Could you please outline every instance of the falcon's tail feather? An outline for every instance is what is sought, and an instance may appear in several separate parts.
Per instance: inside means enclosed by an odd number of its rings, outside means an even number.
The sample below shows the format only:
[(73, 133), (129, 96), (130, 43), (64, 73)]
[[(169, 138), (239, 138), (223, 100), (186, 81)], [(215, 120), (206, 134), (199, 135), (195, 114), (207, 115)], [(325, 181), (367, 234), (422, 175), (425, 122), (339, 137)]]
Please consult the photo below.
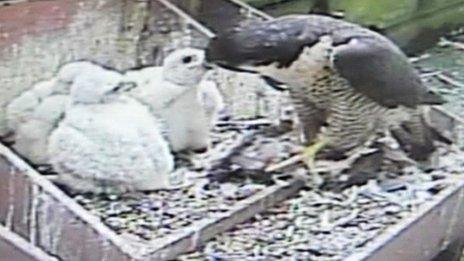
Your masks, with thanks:
[[(437, 142), (449, 145), (453, 143), (452, 137), (447, 137), (446, 133), (442, 133), (444, 130), (437, 129), (435, 125), (427, 120), (429, 110), (416, 110), (410, 119), (391, 129), (391, 132), (400, 145), (409, 155), (413, 160), (423, 161), (427, 160), (431, 154), (435, 151)], [(452, 131), (451, 129), (446, 131)]]
[(422, 95), (420, 103), (422, 104), (435, 105), (440, 105), (445, 103), (446, 101), (445, 99), (435, 92), (430, 90), (429, 89), (426, 93), (425, 91), (423, 95)]

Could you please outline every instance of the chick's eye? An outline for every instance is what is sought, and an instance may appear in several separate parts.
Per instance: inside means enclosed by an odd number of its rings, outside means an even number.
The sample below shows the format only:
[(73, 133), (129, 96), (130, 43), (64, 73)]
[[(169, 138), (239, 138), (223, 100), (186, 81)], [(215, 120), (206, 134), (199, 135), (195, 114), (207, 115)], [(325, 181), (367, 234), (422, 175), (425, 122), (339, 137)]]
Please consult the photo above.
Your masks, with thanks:
[(188, 57), (184, 57), (182, 60), (182, 62), (186, 64), (191, 62), (193, 59), (193, 57), (191, 56), (186, 56)]

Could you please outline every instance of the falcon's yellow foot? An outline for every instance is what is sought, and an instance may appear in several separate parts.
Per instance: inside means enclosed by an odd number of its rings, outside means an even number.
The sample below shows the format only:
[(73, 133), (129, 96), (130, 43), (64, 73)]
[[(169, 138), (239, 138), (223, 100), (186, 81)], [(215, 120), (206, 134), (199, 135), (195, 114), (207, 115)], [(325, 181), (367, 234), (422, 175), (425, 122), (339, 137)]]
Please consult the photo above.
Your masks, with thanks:
[(325, 138), (317, 139), (315, 143), (311, 145), (304, 148), (302, 152), (297, 154), (292, 157), (278, 163), (272, 164), (265, 169), (266, 172), (272, 172), (280, 170), (294, 165), (298, 163), (303, 162), (312, 170), (316, 169), (315, 168), (315, 159), (317, 154), (321, 149), (325, 147), (329, 140)]
[(319, 138), (311, 145), (310, 145), (303, 149), (302, 155), (305, 163), (310, 170), (314, 170), (316, 166), (315, 165), (315, 161), (317, 153), (326, 146), (328, 142), (328, 138)]

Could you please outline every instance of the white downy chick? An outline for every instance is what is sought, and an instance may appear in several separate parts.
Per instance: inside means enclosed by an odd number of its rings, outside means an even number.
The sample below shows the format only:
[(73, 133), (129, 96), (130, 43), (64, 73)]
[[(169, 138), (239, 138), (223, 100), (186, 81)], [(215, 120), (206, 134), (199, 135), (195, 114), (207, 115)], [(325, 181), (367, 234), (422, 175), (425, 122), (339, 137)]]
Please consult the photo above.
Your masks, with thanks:
[(63, 94), (68, 95), (70, 87), (74, 79), (77, 75), (91, 71), (99, 71), (103, 69), (95, 64), (85, 61), (79, 61), (66, 64), (60, 68), (55, 78), (37, 83), (30, 89), (24, 92), (16, 98), (11, 101), (7, 106), (6, 112), (7, 118), (7, 125), (10, 131), (16, 132), (20, 124), (28, 122), (37, 107), (43, 100), (52, 95), (59, 94)]
[(106, 70), (94, 63), (87, 61), (79, 61), (75, 62), (68, 63), (62, 66), (58, 71), (55, 80), (55, 85), (53, 88), (53, 94), (70, 94), (70, 88), (74, 81), (76, 77), (82, 74), (92, 73), (96, 71), (101, 72)]
[(148, 88), (143, 88), (142, 86), (147, 87), (145, 86), (150, 86), (152, 82), (160, 81), (162, 74), (162, 66), (151, 66), (140, 69), (127, 71), (124, 75), (123, 81), (129, 83), (134, 83), (138, 88), (131, 90), (131, 93), (141, 95), (148, 93), (139, 93), (136, 91), (144, 91)]
[(29, 90), (24, 92), (19, 96), (14, 99), (7, 105), (6, 110), (6, 115), (8, 130), (15, 133), (17, 129), (20, 124), (26, 122), (30, 118), (33, 113), (35, 108), (40, 104), (40, 100), (32, 90)]
[(70, 98), (68, 95), (54, 95), (45, 98), (34, 110), (31, 116), (25, 121), (19, 124), (15, 134), (15, 141), (13, 148), (21, 155), (30, 161), (35, 164), (48, 164), (48, 156), (46, 149), (48, 146), (48, 139), (51, 133), (58, 125), (64, 116), (65, 108), (69, 104)]
[(11, 102), (7, 108), (7, 121), (9, 129), (13, 132), (15, 141), (13, 146), (18, 153), (30, 161), (35, 164), (44, 164), (48, 163), (48, 157), (46, 151), (48, 138), (51, 132), (58, 124), (64, 115), (65, 107), (69, 100), (69, 93), (70, 86), (77, 75), (91, 71), (104, 71), (100, 67), (90, 62), (85, 62), (81, 61), (67, 64), (60, 68), (55, 78), (37, 83), (29, 90), (25, 92)]
[(16, 132), (19, 126), (23, 123), (28, 121), (34, 112), (37, 106), (41, 103), (43, 99), (50, 95), (55, 85), (55, 78), (50, 80), (42, 81), (37, 83), (30, 89), (24, 92), (20, 95), (14, 99), (8, 104), (6, 109), (7, 121), (7, 125), (10, 131)]
[(30, 89), (24, 92), (20, 95), (11, 101), (7, 106), (6, 112), (7, 116), (7, 124), (10, 131), (16, 132), (20, 125), (28, 121), (34, 113), (34, 112), (44, 99), (53, 94), (53, 90), (56, 85), (56, 79), (54, 78), (52, 79), (38, 82)]
[(169, 178), (174, 166), (174, 162), (167, 143), (161, 135), (157, 121), (151, 114), (148, 108), (136, 100), (122, 94), (128, 90), (123, 88), (119, 83), (121, 76), (115, 72), (106, 71), (106, 73), (94, 73), (90, 72), (77, 77), (71, 88), (71, 104), (68, 108), (64, 119), (50, 137), (48, 150), (51, 164), (59, 174), (59, 181), (74, 190), (98, 193), (105, 192), (119, 192), (139, 190), (151, 190), (169, 187)]
[(209, 119), (210, 125), (213, 125), (215, 120), (218, 118), (218, 114), (225, 110), (225, 103), (222, 95), (219, 90), (217, 85), (215, 81), (205, 79), (200, 82), (198, 93), (198, 99), (204, 110), (206, 114)]
[(139, 86), (131, 91), (131, 95), (144, 103), (150, 107), (152, 112), (160, 117), (165, 122), (165, 131), (173, 151), (191, 150), (201, 152), (206, 150), (209, 145), (209, 134), (212, 121), (212, 118), (216, 113), (211, 110), (221, 107), (222, 98), (216, 88), (215, 98), (210, 99), (213, 87), (209, 83), (206, 91), (201, 92), (200, 83), (209, 68), (205, 64), (204, 55), (204, 51), (192, 48), (183, 48), (175, 51), (166, 57), (161, 68), (152, 68), (151, 81), (147, 84)]

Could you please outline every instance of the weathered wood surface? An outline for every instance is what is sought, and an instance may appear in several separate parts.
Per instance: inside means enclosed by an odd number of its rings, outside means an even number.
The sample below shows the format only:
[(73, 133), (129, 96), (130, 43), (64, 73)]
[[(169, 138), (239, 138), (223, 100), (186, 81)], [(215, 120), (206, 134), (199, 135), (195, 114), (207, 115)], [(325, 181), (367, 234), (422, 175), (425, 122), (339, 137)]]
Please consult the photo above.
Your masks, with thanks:
[(15, 233), (33, 246), (41, 249), (52, 255), (58, 256), (64, 260), (131, 260), (131, 255), (135, 251), (129, 242), (119, 237), (112, 231), (101, 223), (97, 218), (91, 215), (65, 194), (15, 155), (7, 148), (0, 144), (0, 224), (13, 233)]
[(456, 184), (443, 193), (439, 200), (434, 201), (421, 208), (421, 210), (398, 224), (392, 227), (375, 240), (366, 251), (352, 255), (346, 261), (358, 261), (362, 260), (371, 261), (387, 261), (392, 260), (399, 261), (422, 260), (431, 260), (457, 240), (463, 240), (464, 230), (464, 222), (462, 222), (464, 215), (464, 182), (461, 180), (456, 180)]
[(16, 234), (5, 228), (4, 226), (0, 225), (0, 260), (11, 261), (34, 261), (38, 260), (43, 261), (54, 261), (58, 260), (58, 259), (49, 255), (40, 249), (34, 246)]
[(304, 181), (294, 178), (286, 184), (279, 184), (269, 187), (249, 198), (239, 202), (229, 211), (216, 218), (202, 221), (192, 225), (186, 232), (179, 235), (175, 235), (171, 238), (160, 241), (154, 241), (150, 242), (153, 252), (146, 256), (147, 259), (158, 260), (171, 260), (181, 254), (194, 250), (210, 239), (216, 236), (222, 232), (226, 231), (241, 223), (266, 210), (272, 206), (296, 194), (304, 185)]

